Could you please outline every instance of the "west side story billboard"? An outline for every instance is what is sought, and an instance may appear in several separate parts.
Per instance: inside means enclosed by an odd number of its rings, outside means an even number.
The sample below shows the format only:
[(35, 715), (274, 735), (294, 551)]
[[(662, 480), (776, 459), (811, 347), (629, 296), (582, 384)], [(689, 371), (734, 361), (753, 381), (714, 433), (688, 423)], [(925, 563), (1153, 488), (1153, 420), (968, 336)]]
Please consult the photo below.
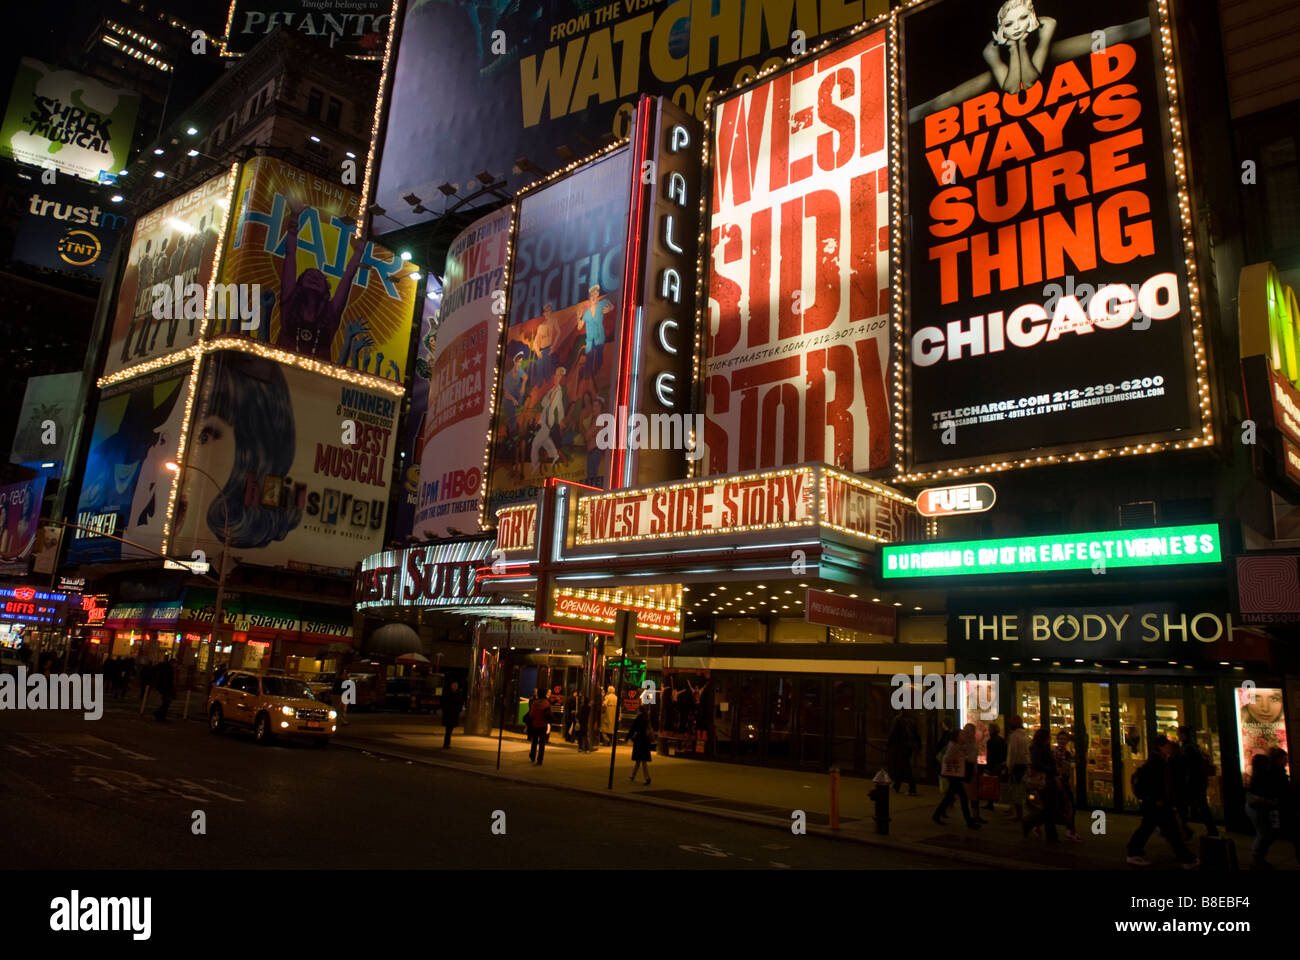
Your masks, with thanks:
[(887, 467), (891, 459), (889, 279), (889, 192), (886, 93), (886, 30), (877, 29), (725, 99), (715, 106), (712, 135), (712, 210), (708, 320), (704, 323), (707, 473), (719, 474), (812, 461), (862, 473)]
[[(887, 11), (887, 0), (679, 0), (669, 3), (646, 0), (600, 3), (583, 0), (485, 4), (472, 0), (408, 0), (403, 23), (376, 197), (378, 203), (407, 225), (437, 215), (428, 202), (444, 181), (473, 189), (475, 175), (484, 170), (505, 177), (513, 190), (537, 178), (515, 166), (524, 157), (548, 172), (626, 134), (639, 94), (665, 95), (702, 122), (708, 97), (822, 41)], [(420, 215), (403, 198), (412, 194), (423, 199), (429, 212)], [(437, 91), (439, 109), (430, 109), (430, 91)]]
[(1005, 7), (996, 0), (941, 0), (900, 13), (903, 223), (910, 226), (904, 246), (905, 305), (902, 346), (908, 386), (906, 440), (913, 472), (1013, 461), (1035, 453), (1064, 455), (1149, 441), (1200, 442), (1203, 428), (1197, 397), (1195, 303), (1189, 296), (1185, 246), (1178, 220), (1178, 138), (1171, 136), (1158, 6), (1143, 0), (1098, 0), (1084, 4), (1055, 0)]

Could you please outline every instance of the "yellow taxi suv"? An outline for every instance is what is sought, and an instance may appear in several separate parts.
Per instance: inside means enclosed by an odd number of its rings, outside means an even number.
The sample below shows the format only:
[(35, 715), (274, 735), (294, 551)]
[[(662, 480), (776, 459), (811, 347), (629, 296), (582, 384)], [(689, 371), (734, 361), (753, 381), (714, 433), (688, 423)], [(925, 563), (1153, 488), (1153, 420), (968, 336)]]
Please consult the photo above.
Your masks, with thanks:
[(315, 697), (309, 686), (298, 678), (254, 671), (232, 670), (222, 675), (211, 688), (207, 703), (210, 732), (219, 733), (228, 725), (251, 729), (257, 743), (267, 745), (279, 737), (294, 737), (311, 740), (323, 748), (336, 730), (338, 712)]

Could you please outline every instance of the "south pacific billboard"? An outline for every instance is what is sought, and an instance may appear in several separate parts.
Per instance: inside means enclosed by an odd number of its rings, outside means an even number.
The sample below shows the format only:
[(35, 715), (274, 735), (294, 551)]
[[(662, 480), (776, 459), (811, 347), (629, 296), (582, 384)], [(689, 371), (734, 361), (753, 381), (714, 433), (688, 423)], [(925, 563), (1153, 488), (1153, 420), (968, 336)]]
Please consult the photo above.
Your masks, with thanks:
[[(203, 296), (195, 296), (191, 310), (185, 310), (185, 291), (193, 286), (206, 290), (212, 276), (221, 225), (226, 216), (230, 175), (226, 172), (138, 218), (135, 226), (115, 309), (112, 334), (105, 361), (104, 375), (191, 347), (201, 335)], [(179, 283), (183, 295), (180, 309), (155, 310), (155, 287), (163, 287), (174, 292)]]
[[(403, 20), (376, 197), (378, 203), (406, 224), (437, 216), (440, 184), (453, 183), (465, 194), (478, 188), (477, 174), (485, 171), (504, 178), (512, 190), (537, 179), (537, 171), (516, 163), (521, 157), (547, 173), (626, 135), (639, 94), (663, 95), (703, 122), (709, 96), (887, 11), (887, 0), (631, 0), (603, 5), (582, 0), (557, 0), (547, 3), (482, 4), (474, 0), (409, 0)], [(430, 91), (437, 91), (439, 109), (430, 109)]]
[(389, 482), (400, 401), (395, 396), (239, 351), (215, 351), (207, 361), (187, 442), (186, 461), (199, 469), (184, 471), (172, 525), (171, 555), (188, 556), (198, 548), (215, 557), (222, 547), (228, 524), (231, 553), (250, 564), (350, 571), (358, 560), (382, 548), (387, 515)]
[(885, 30), (868, 32), (716, 104), (713, 117), (709, 303), (705, 334), (707, 473), (720, 474), (806, 462), (825, 462), (859, 473), (883, 469), (891, 463), (889, 275), (889, 196)]
[(257, 285), (257, 298), (247, 297), (255, 318), (236, 317), (233, 309), (211, 323), (213, 337), (244, 336), (288, 352), (402, 383), (404, 378), (418, 283), (416, 266), (377, 244), (357, 235), (358, 195), (332, 181), (312, 175), (274, 158), (258, 157), (245, 164), (240, 175), (220, 275), (222, 284), (238, 284), (242, 290)]
[(1085, 4), (1048, 0), (1018, 5), (988, 0), (941, 0), (900, 13), (903, 223), (909, 225), (903, 261), (906, 283), (901, 348), (906, 358), (909, 466), (916, 472), (1118, 448), (1138, 442), (1203, 440), (1197, 393), (1195, 303), (1189, 295), (1184, 239), (1178, 221), (1177, 137), (1172, 136), (1157, 7), (1142, 0), (1099, 0)]
[(492, 523), (499, 508), (534, 500), (549, 476), (602, 487), (607, 486), (611, 452), (600, 448), (601, 415), (613, 413), (618, 370), (622, 361), (621, 314), (632, 181), (632, 151), (624, 146), (565, 177), (520, 197), (510, 276), (509, 321), (502, 358), (493, 427), (487, 522)]
[(164, 466), (177, 455), (184, 414), (190, 366), (174, 366), (103, 390), (92, 433), (83, 481), (67, 561), (77, 563), (156, 557), (159, 553), (173, 474)]
[(128, 163), (140, 98), (138, 93), (33, 59), (24, 57), (19, 62), (0, 134), (0, 155), (24, 163), (49, 168), (81, 178), (100, 182), (111, 181)]
[(484, 456), (491, 428), (490, 415), (499, 347), (500, 308), (513, 209), (508, 207), (475, 221), (453, 240), (446, 260), (443, 299), (432, 335), (432, 351), (427, 378), (415, 380), (409, 422), (416, 444), (412, 464), (419, 469), (413, 533), (417, 537), (441, 537), (477, 531), (484, 488)]

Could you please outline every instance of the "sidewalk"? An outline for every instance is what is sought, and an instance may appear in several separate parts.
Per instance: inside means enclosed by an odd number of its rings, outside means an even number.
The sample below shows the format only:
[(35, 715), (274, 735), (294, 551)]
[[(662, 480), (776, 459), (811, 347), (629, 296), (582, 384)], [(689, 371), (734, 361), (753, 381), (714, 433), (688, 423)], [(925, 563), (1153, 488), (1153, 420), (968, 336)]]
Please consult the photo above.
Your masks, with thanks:
[[(919, 853), (947, 852), (957, 863), (999, 869), (1039, 869), (1134, 870), (1125, 864), (1125, 844), (1139, 823), (1137, 816), (1105, 812), (1105, 834), (1093, 834), (1091, 812), (1080, 810), (1076, 822), (1084, 842), (1050, 847), (1042, 839), (1023, 839), (1019, 823), (1010, 820), (1005, 806), (982, 814), (990, 822), (977, 832), (964, 827), (958, 805), (950, 812), (949, 826), (938, 826), (930, 819), (941, 793), (934, 786), (920, 785), (917, 798), (890, 792), (890, 835), (877, 835), (869, 779), (841, 778), (839, 831), (829, 828), (829, 776), (823, 773), (655, 755), (651, 766), (652, 784), (630, 783), (630, 745), (619, 742), (613, 790), (608, 789), (610, 747), (583, 755), (553, 732), (542, 768), (528, 762), (528, 743), (522, 735), (506, 732), (502, 738), (500, 771), (496, 769), (498, 738), (454, 734), (452, 749), (442, 750), (443, 728), (431, 717), (353, 714), (335, 737), (334, 745), (528, 783), (586, 792), (790, 829), (793, 810), (805, 811), (808, 832)], [(1147, 845), (1146, 854), (1157, 870), (1177, 867), (1169, 845), (1156, 834)], [(1296, 869), (1290, 845), (1275, 844), (1269, 858), (1282, 869)], [(1233, 834), (1242, 868), (1249, 865), (1251, 837)]]

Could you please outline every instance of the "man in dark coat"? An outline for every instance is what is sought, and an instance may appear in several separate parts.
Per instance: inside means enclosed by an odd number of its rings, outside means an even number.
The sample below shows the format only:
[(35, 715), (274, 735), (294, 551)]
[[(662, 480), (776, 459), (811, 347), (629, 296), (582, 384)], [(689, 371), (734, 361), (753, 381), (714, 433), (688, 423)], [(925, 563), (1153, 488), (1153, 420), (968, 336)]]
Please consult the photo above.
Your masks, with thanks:
[(458, 722), (463, 703), (463, 697), (459, 689), (458, 682), (453, 680), (443, 692), (441, 700), (442, 720), (445, 727), (443, 749), (450, 748), (452, 733)]
[(166, 721), (168, 709), (173, 699), (175, 680), (172, 659), (167, 658), (156, 667), (154, 677), (154, 684), (161, 696), (162, 702), (154, 717), (159, 721)]

